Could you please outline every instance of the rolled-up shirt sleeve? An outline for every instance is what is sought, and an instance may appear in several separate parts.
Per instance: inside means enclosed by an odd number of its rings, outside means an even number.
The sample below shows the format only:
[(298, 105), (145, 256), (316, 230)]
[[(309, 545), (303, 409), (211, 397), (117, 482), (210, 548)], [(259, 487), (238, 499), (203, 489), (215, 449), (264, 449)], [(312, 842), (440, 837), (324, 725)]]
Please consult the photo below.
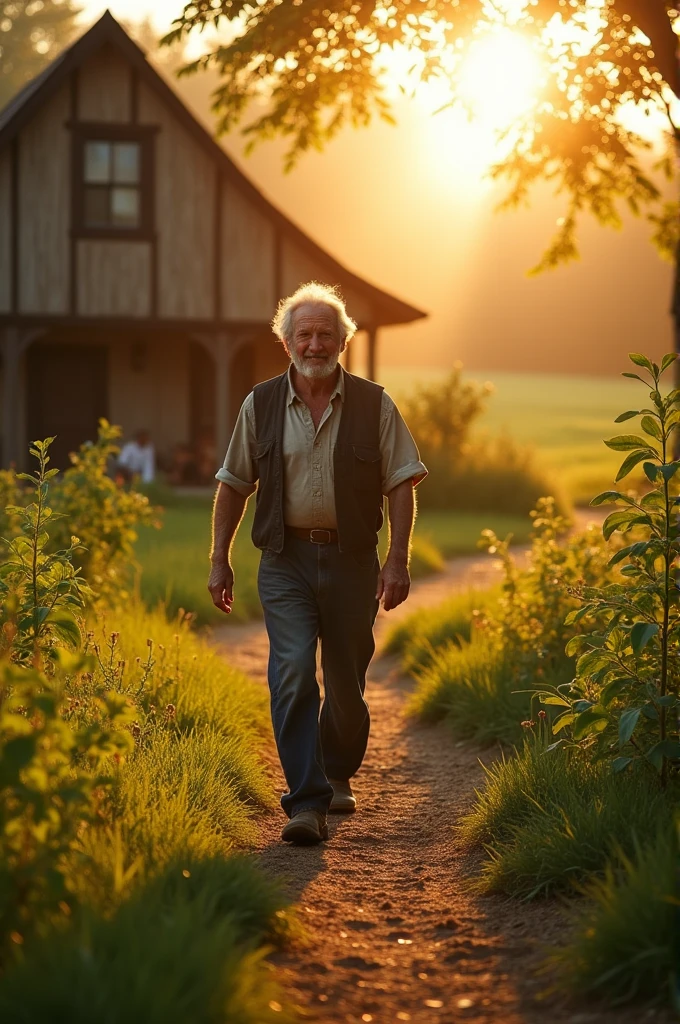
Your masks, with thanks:
[(249, 497), (256, 489), (257, 473), (252, 454), (255, 441), (254, 402), (252, 392), (242, 405), (222, 467), (215, 475), (217, 480), (228, 485), (244, 497)]
[(387, 393), (383, 392), (381, 412), (380, 435), (380, 447), (382, 458), (382, 490), (385, 495), (405, 481), (411, 479), (415, 486), (424, 479), (428, 471), (421, 461), (416, 444), (404, 420), (394, 402)]

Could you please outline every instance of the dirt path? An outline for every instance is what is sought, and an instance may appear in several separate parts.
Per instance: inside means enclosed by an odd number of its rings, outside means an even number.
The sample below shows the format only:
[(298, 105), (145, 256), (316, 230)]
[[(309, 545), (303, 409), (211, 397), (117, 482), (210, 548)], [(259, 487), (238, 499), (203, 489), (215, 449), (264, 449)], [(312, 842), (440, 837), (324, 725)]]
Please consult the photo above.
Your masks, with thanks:
[[(354, 785), (360, 807), (354, 816), (330, 816), (330, 842), (314, 848), (288, 847), (278, 839), (284, 819), (280, 810), (265, 818), (259, 855), (263, 868), (284, 881), (306, 925), (307, 937), (272, 957), (283, 987), (308, 1020), (328, 1022), (477, 1022), (487, 1024), (592, 1024), (639, 1024), (644, 1021), (664, 1022), (671, 1019), (660, 1011), (604, 1011), (589, 1007), (566, 1007), (543, 994), (546, 983), (535, 978), (543, 943), (559, 940), (562, 925), (556, 904), (523, 905), (494, 898), (475, 899), (466, 889), (476, 863), (457, 844), (453, 827), (483, 781), (479, 748), (452, 740), (445, 727), (425, 727), (403, 717), (404, 704), (412, 683), (400, 675), (394, 659), (377, 657), (372, 664), (367, 691), (373, 726), (367, 756)], [(377, 620), (378, 645), (387, 625), (416, 607), (437, 602), (454, 588), (488, 584), (496, 572), (488, 556), (454, 560), (444, 576), (415, 585), (407, 606)], [(258, 678), (265, 679), (267, 644), (261, 625), (223, 629), (216, 638), (231, 660)], [(285, 786), (274, 755), (271, 762), (276, 788)]]

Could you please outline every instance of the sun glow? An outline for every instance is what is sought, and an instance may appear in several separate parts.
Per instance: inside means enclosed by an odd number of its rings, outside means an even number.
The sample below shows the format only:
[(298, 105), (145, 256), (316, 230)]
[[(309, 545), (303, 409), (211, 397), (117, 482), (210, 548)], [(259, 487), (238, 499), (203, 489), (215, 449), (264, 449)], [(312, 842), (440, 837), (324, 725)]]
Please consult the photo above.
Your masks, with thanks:
[(501, 29), (482, 35), (472, 43), (457, 72), (459, 98), (473, 117), (492, 130), (502, 131), (511, 127), (513, 122), (531, 109), (537, 101), (542, 85), (543, 69), (539, 57), (527, 39), (518, 32), (510, 29)]

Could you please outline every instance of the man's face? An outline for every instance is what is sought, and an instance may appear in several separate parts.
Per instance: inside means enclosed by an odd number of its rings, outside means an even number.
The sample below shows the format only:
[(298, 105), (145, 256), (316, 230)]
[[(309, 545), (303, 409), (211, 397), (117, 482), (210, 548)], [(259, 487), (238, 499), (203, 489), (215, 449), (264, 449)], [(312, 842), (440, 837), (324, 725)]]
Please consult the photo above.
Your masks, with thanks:
[(296, 370), (305, 377), (319, 379), (330, 377), (335, 371), (340, 353), (345, 348), (340, 339), (336, 310), (318, 302), (300, 306), (293, 315), (293, 337), (286, 345), (286, 349)]

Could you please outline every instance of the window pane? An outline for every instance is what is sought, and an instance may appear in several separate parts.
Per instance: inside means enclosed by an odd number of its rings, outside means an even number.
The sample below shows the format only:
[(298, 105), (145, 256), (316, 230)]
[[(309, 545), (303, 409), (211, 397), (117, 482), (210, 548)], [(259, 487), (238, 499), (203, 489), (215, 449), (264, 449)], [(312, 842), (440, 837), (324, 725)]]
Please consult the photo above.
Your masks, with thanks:
[(137, 184), (140, 180), (140, 145), (136, 143), (115, 143), (113, 149), (113, 182), (123, 184)]
[(139, 189), (116, 187), (111, 190), (111, 222), (114, 227), (139, 227)]
[(85, 162), (84, 173), (85, 181), (89, 183), (105, 183), (110, 181), (110, 167), (111, 147), (110, 143), (102, 141), (87, 141), (85, 145)]
[(94, 187), (90, 186), (85, 188), (84, 193), (84, 222), (86, 227), (104, 227), (110, 225), (109, 208), (109, 189), (106, 187)]

